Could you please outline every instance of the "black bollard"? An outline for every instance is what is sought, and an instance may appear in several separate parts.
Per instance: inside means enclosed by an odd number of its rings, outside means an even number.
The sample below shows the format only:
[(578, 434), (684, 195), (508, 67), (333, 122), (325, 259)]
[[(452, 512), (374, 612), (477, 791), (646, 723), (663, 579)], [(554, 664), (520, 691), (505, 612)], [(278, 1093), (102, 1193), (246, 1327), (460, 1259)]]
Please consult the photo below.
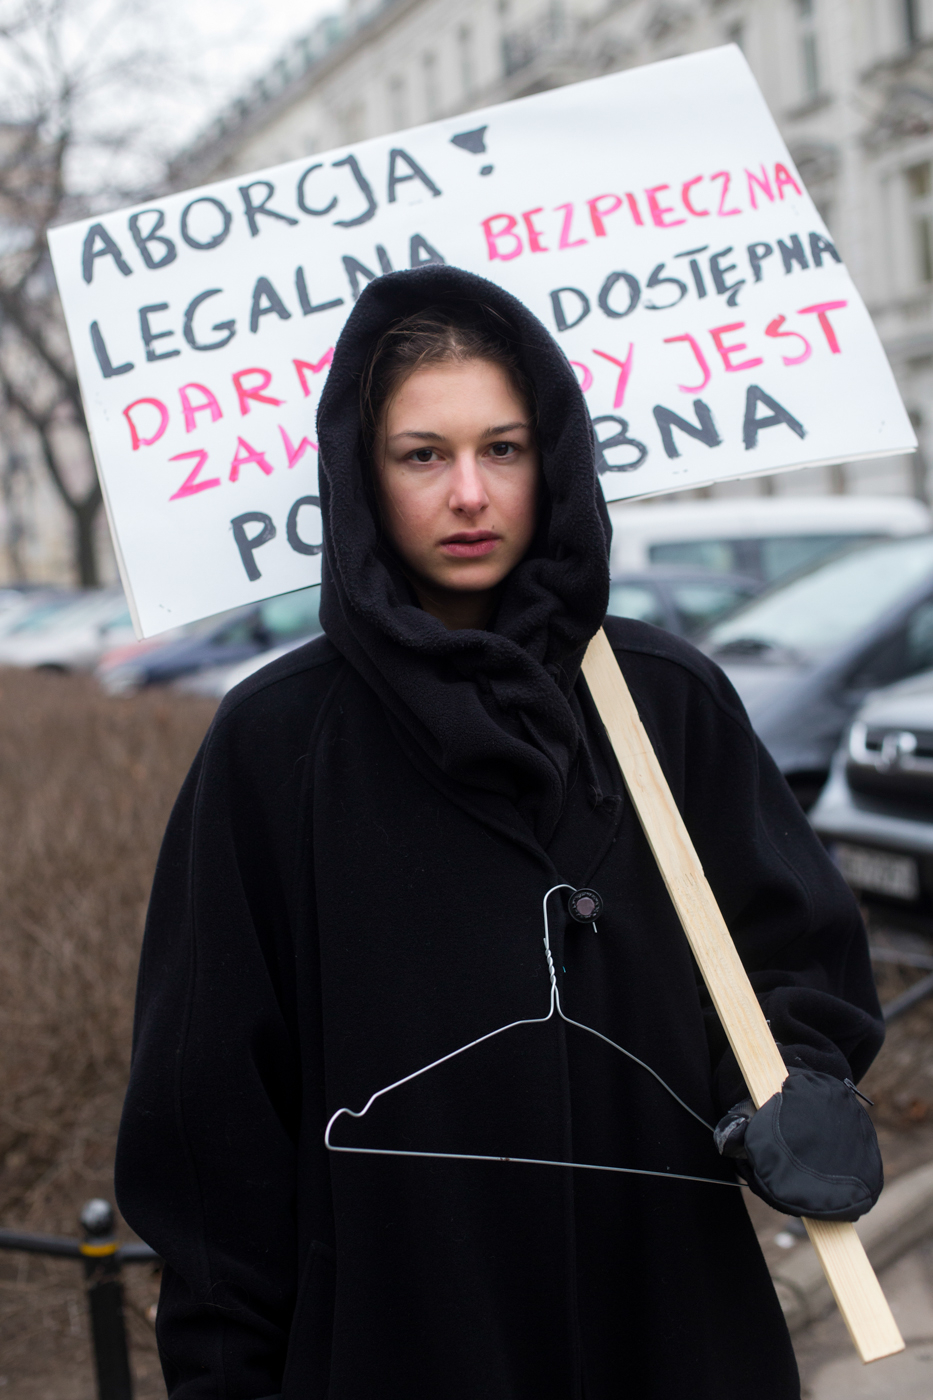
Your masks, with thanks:
[(132, 1383), (123, 1310), (123, 1294), (117, 1241), (114, 1235), (114, 1214), (111, 1205), (103, 1199), (92, 1199), (85, 1204), (79, 1216), (85, 1238), (80, 1248), (84, 1264), (99, 1400), (132, 1400)]

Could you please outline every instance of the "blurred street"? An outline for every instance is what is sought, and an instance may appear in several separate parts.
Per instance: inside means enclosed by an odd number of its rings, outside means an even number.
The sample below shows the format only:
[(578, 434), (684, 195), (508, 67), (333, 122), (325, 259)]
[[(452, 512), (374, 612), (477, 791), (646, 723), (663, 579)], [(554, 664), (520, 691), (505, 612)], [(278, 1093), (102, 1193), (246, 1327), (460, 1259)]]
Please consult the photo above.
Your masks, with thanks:
[(837, 1314), (817, 1323), (794, 1341), (801, 1373), (803, 1400), (928, 1400), (933, 1382), (933, 1243), (928, 1239), (880, 1274), (880, 1279), (906, 1343), (906, 1350), (899, 1355), (864, 1367), (853, 1353), (845, 1327)]
[[(933, 1163), (933, 0), (731, 0), (600, 4), (588, 0), (271, 0), (257, 11), (243, 0), (0, 0), (0, 1065), (0, 1228), (78, 1239), (80, 1207), (92, 1197), (112, 1201), (115, 1140), (128, 1075), (136, 976), (149, 891), (166, 821), (218, 705), (265, 666), (320, 638), (321, 488), (314, 473), (318, 443), (278, 427), (279, 481), (310, 473), (289, 512), (230, 507), (222, 539), (253, 590), (180, 616), (167, 607), (146, 637), (95, 466), (94, 421), (81, 391), (49, 251), (49, 229), (120, 213), (126, 258), (101, 223), (73, 267), (80, 290), (105, 263), (121, 310), (132, 302), (133, 362), (104, 345), (98, 321), (81, 322), (106, 387), (137, 371), (118, 422), (134, 481), (189, 457), (162, 496), (176, 501), (274, 469), (256, 447), (197, 482), (207, 450), (145, 455), (167, 429), (168, 408), (139, 382), (155, 362), (185, 354), (186, 375), (208, 378), (226, 341), (197, 341), (193, 313), (222, 287), (202, 257), (226, 238), (234, 215), (214, 195), (190, 191), (301, 159), (297, 217), (249, 199), (262, 176), (239, 188), (244, 243), (270, 228), (301, 235), (308, 272), (279, 253), (255, 287), (238, 324), (245, 365), (256, 365), (259, 332), (288, 321), (308, 336), (292, 393), (313, 435), (313, 405), (334, 357), (331, 316), (347, 314), (364, 286), (401, 265), (365, 224), (404, 182), (420, 182), (422, 202), (442, 193), (418, 166), (373, 190), (353, 151), (363, 142), (488, 107), (723, 45), (741, 49), (767, 101), (793, 164), (824, 232), (744, 245), (724, 186), (718, 210), (691, 206), (692, 178), (668, 197), (718, 231), (646, 265), (647, 288), (675, 284), (726, 323), (712, 330), (729, 387), (763, 358), (733, 364), (721, 335), (744, 332), (747, 300), (767, 274), (789, 289), (788, 310), (821, 326), (830, 369), (845, 365), (823, 304), (798, 287), (845, 261), (889, 360), (920, 450), (875, 457), (873, 447), (783, 473), (750, 468), (748, 407), (736, 449), (745, 477), (612, 504), (610, 612), (685, 639), (720, 668), (865, 917), (888, 1040), (864, 1081), (891, 1191)], [(861, 1367), (836, 1308), (802, 1322), (810, 1302), (794, 1282), (811, 1248), (798, 1223), (750, 1199), (748, 1208), (792, 1330), (805, 1400), (929, 1400), (933, 1393), (933, 1194), (883, 1255), (879, 1276), (907, 1344), (904, 1354)], [(573, 204), (554, 247), (541, 246), (535, 208), (508, 215), (533, 253), (608, 246), (612, 273), (590, 295), (555, 280), (548, 299), (555, 338), (571, 329), (561, 295), (574, 295), (617, 339), (618, 384), (611, 415), (590, 407), (604, 484), (642, 465), (616, 454), (648, 447), (628, 431), (639, 410), (657, 433), (656, 460), (725, 447), (702, 400), (711, 371), (695, 339), (672, 324), (665, 343), (690, 342), (705, 385), (678, 384), (673, 399), (697, 426), (628, 388), (635, 306), (627, 237), (646, 227), (635, 196), (594, 192), (583, 239), (567, 243)], [(81, 1262), (0, 1249), (0, 1400), (97, 1400)], [(221, 419), (250, 434), (269, 397), (270, 370), (242, 369), (229, 405), (199, 381), (172, 388), (173, 427), (186, 434)], [(154, 1334), (160, 1266), (147, 1262), (122, 1271), (135, 1400), (165, 1396)], [(332, 218), (355, 237), (332, 299), (314, 281), (313, 235), (339, 198), (304, 180), (325, 164), (345, 177), (363, 213)], [(481, 189), (494, 168), (479, 125), (445, 140)], [(204, 288), (171, 309), (157, 279), (179, 253), (194, 260)], [(785, 218), (785, 186), (746, 169), (750, 208)], [(771, 351), (807, 348), (781, 365), (803, 364), (813, 346), (781, 316), (761, 323)], [(302, 576), (267, 587), (263, 549), (275, 539)], [(398, 242), (413, 266), (445, 260), (420, 233)], [(639, 194), (659, 230), (675, 209), (658, 206), (659, 184)], [(169, 239), (160, 200), (191, 200)], [(181, 531), (160, 565), (169, 576), (193, 537)], [(719, 259), (736, 256), (748, 276), (727, 286)], [(588, 393), (594, 375), (558, 340), (582, 387)], [(198, 323), (232, 340), (235, 320), (209, 321)], [(627, 311), (608, 300), (616, 285), (633, 297)], [(224, 225), (204, 232), (193, 206)], [(486, 228), (490, 262), (506, 263), (495, 241)], [(808, 434), (789, 417), (795, 447)], [(118, 1241), (136, 1239), (118, 1218)]]

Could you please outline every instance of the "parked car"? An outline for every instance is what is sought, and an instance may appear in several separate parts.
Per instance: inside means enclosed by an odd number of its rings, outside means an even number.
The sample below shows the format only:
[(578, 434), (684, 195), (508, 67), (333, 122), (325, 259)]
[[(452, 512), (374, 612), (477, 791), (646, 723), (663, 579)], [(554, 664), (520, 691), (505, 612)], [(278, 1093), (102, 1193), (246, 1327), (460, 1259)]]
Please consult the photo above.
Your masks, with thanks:
[(848, 882), (858, 891), (865, 903), (897, 924), (933, 935), (933, 669), (871, 694), (860, 708), (834, 759), (829, 781), (811, 813), (811, 821)]
[(7, 636), (31, 616), (47, 615), (70, 604), (77, 596), (75, 591), (51, 588), (10, 589), (3, 589), (0, 598), (0, 637)]
[(252, 656), (236, 664), (215, 667), (183, 677), (174, 683), (174, 688), (186, 693), (220, 699), (241, 682), (265, 666), (314, 639), (320, 632), (319, 626), (315, 631), (299, 635), (278, 646)]
[(136, 650), (104, 658), (97, 669), (98, 679), (109, 694), (124, 694), (149, 685), (166, 684), (197, 673), (235, 665), (267, 652), (273, 647), (296, 638), (304, 639), (321, 631), (318, 619), (320, 585), (275, 597), (201, 623), (161, 645), (148, 644)]
[(11, 585), (0, 589), (0, 621), (4, 621), (9, 617), (21, 612), (40, 596), (51, 591), (34, 586), (21, 586)]
[[(760, 590), (758, 580), (734, 576), (713, 575), (704, 571), (676, 569), (651, 569), (623, 575), (613, 580), (608, 611), (616, 615), (634, 617), (688, 636)], [(315, 614), (313, 627), (268, 650), (254, 653), (245, 659), (207, 667), (180, 677), (174, 684), (184, 692), (219, 698), (262, 667), (313, 639), (321, 630)]]
[(608, 611), (613, 615), (635, 618), (690, 638), (762, 590), (760, 580), (746, 576), (712, 573), (707, 570), (657, 567), (639, 571), (626, 572), (613, 577)]
[(933, 666), (933, 534), (862, 546), (824, 562), (766, 591), (708, 630), (698, 644), (724, 668), (744, 701), (753, 724), (805, 807), (812, 805), (828, 777), (832, 756), (847, 725), (868, 692)]
[(0, 665), (61, 671), (92, 669), (101, 655), (115, 639), (125, 640), (132, 637), (132, 623), (122, 588), (90, 590), (37, 604), (0, 639)]
[(613, 525), (612, 565), (614, 574), (655, 565), (687, 567), (754, 577), (771, 584), (852, 544), (930, 531), (933, 523), (929, 509), (915, 500), (899, 497), (828, 496), (820, 497), (757, 497), (678, 502), (614, 503), (609, 507)]

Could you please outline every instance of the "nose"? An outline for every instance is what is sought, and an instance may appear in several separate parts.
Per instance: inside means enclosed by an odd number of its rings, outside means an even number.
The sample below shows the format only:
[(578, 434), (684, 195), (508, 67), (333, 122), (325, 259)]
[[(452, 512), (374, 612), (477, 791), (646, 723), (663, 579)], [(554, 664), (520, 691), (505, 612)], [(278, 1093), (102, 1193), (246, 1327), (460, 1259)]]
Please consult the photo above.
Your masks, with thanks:
[(460, 514), (476, 516), (490, 503), (481, 468), (473, 452), (465, 452), (458, 455), (453, 465), (449, 503), (450, 509)]

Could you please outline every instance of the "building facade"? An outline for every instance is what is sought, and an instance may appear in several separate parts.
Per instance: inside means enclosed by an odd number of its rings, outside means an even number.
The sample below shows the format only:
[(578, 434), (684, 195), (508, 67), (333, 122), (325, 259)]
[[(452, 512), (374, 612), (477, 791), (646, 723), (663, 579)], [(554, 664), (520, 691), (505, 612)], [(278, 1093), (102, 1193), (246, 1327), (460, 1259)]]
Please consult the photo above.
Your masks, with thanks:
[(237, 174), (586, 78), (730, 42), (744, 50), (806, 184), (834, 237), (879, 329), (922, 445), (915, 457), (849, 464), (715, 488), (717, 493), (858, 491), (904, 493), (928, 500), (933, 496), (933, 218), (933, 0), (350, 0), (346, 12), (323, 21), (301, 39), (177, 160), (171, 174), (176, 188)]

